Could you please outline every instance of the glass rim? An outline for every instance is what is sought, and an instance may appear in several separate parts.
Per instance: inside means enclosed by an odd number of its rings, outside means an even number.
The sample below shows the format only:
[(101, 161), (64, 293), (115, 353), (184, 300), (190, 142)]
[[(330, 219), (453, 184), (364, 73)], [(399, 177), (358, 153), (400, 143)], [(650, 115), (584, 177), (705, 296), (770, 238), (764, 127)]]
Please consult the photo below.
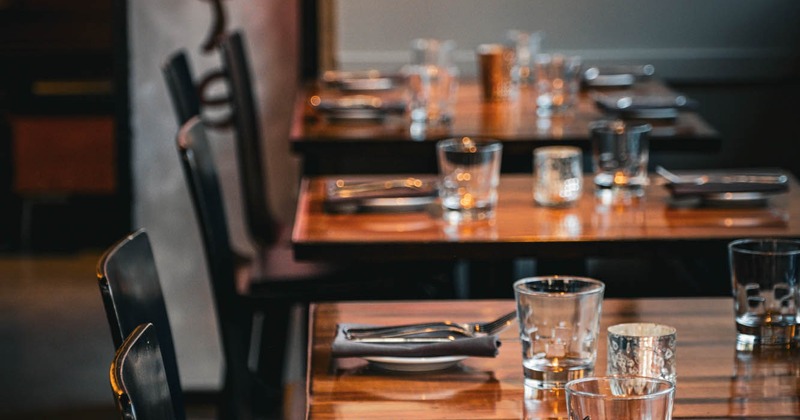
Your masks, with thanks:
[(657, 399), (675, 392), (675, 384), (669, 380), (652, 377), (612, 375), (613, 376), (584, 377), (567, 382), (564, 388), (567, 396), (572, 395), (595, 399), (607, 399), (609, 396), (593, 392), (573, 389), (573, 386), (589, 382), (610, 382), (611, 380), (626, 381), (636, 380), (637, 381), (644, 381), (666, 385), (665, 389), (643, 395), (614, 396), (614, 399), (625, 400), (629, 401), (634, 400), (646, 400)]
[(652, 132), (652, 125), (644, 122), (632, 122), (616, 119), (602, 119), (593, 121), (589, 125), (590, 131), (605, 134), (617, 134), (617, 130), (615, 130), (613, 126), (621, 123), (624, 128), (624, 132), (618, 134), (640, 134)]
[[(469, 153), (492, 152), (502, 150), (502, 143), (498, 140), (493, 138), (485, 137), (461, 136), (463, 137), (456, 137), (439, 140), (436, 145), (437, 149), (442, 150), (449, 147), (452, 147), (458, 151)], [(469, 142), (476, 147), (472, 150), (463, 146)]]
[(541, 154), (548, 156), (557, 155), (560, 157), (569, 157), (582, 155), (582, 149), (578, 147), (574, 146), (544, 146), (535, 148), (532, 152), (534, 156)]
[[(555, 298), (564, 297), (570, 297), (593, 294), (604, 292), (605, 285), (602, 281), (588, 277), (560, 275), (552, 275), (548, 276), (537, 276), (521, 278), (513, 283), (513, 289), (518, 292), (527, 295), (533, 296), (537, 295), (544, 296), (551, 296)], [(526, 290), (519, 287), (524, 284), (542, 282), (551, 280), (575, 280), (592, 285), (593, 287), (581, 291), (573, 292), (566, 292), (558, 294), (554, 294), (551, 292)]]
[[(677, 329), (671, 326), (657, 323), (647, 322), (633, 322), (629, 323), (621, 323), (610, 326), (606, 329), (608, 334), (620, 337), (632, 337), (639, 338), (654, 337), (659, 338), (671, 336), (677, 334)], [(656, 328), (663, 333), (643, 334), (637, 334), (624, 331), (617, 331), (615, 330), (627, 328), (631, 326), (648, 326)]]
[[(784, 238), (744, 238), (742, 239), (738, 239), (728, 243), (728, 248), (730, 252), (735, 252), (743, 254), (758, 255), (775, 255), (790, 256), (800, 254), (800, 240)], [(746, 244), (767, 244), (765, 243), (784, 244), (794, 245), (797, 249), (785, 250), (759, 250), (742, 247)]]

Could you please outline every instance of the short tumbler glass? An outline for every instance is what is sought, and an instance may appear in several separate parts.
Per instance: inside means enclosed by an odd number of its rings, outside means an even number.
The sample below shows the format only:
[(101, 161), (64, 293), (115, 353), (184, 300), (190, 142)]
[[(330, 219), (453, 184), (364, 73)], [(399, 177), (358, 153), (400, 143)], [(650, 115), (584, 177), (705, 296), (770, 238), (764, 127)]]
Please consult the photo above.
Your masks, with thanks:
[(526, 386), (537, 388), (563, 388), (568, 381), (586, 376), (590, 376), (593, 372), (596, 358), (600, 316), (605, 285), (598, 280), (580, 277), (558, 276), (522, 278), (514, 283), (514, 288), (522, 347), (523, 368)]
[(627, 376), (613, 376), (611, 377), (590, 377), (569, 382), (566, 386), (567, 407), (570, 419), (579, 420), (623, 419), (628, 420), (671, 420), (675, 389), (674, 383), (666, 380), (654, 378)]
[(739, 239), (728, 244), (730, 269), (733, 291), (735, 316), (737, 331), (737, 341), (743, 343), (769, 345), (778, 345), (789, 344), (798, 338), (797, 322), (800, 318), (798, 303), (800, 299), (800, 288), (797, 283), (800, 272), (800, 241), (784, 239)]
[(592, 156), (595, 172), (594, 180), (597, 195), (601, 197), (608, 195), (615, 201), (619, 200), (623, 201), (631, 198), (642, 197), (648, 182), (649, 140), (649, 135), (652, 129), (651, 125), (642, 123), (630, 123), (619, 120), (611, 121), (597, 121), (591, 125), (590, 132), (593, 150)]
[(499, 184), (502, 144), (493, 140), (465, 137), (443, 140), (437, 143), (437, 150), (440, 180), (439, 192), (445, 220), (456, 223), (491, 219), (494, 215), (497, 198), (497, 188)]
[(534, 78), (536, 82), (536, 92), (535, 101), (537, 109), (537, 115), (541, 117), (548, 117), (555, 114), (563, 113), (570, 110), (577, 104), (580, 91), (580, 80), (582, 60), (580, 56), (569, 56), (561, 54), (543, 54), (535, 54), (533, 61)]
[(453, 106), (458, 88), (459, 71), (452, 61), (452, 53), (455, 48), (455, 41), (419, 38), (412, 41), (412, 64), (403, 67), (402, 73), (406, 76), (409, 98), (408, 110), (412, 122), (429, 124), (449, 123), (453, 116)]

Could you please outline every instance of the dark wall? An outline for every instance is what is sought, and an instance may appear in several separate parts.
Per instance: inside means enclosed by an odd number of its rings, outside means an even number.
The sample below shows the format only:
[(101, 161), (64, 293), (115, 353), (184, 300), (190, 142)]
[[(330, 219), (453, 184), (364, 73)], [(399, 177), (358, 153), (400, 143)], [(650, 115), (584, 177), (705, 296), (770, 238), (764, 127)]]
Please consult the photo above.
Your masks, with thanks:
[(728, 168), (747, 167), (779, 167), (793, 172), (795, 176), (800, 176), (800, 133), (797, 129), (798, 111), (797, 99), (800, 94), (800, 80), (765, 81), (742, 83), (702, 83), (670, 82), (672, 88), (698, 100), (700, 106), (698, 112), (714, 127), (719, 131), (723, 139), (722, 149), (719, 153), (707, 155), (687, 154), (664, 154), (653, 156), (654, 163), (677, 169), (712, 167)]
[[(104, 247), (131, 229), (127, 71), (127, 37), (126, 0), (9, 0), (0, 2), (0, 167), (0, 251), (31, 251), (72, 250), (87, 247)], [(56, 189), (52, 191), (21, 191), (15, 183), (15, 175), (22, 164), (15, 157), (15, 144), (22, 144), (15, 132), (16, 120), (35, 118), (40, 128), (37, 132), (50, 133), (48, 119), (71, 119), (79, 122), (84, 117), (96, 117), (112, 120), (115, 127), (112, 140), (103, 140), (116, 154), (106, 165), (115, 167), (115, 191), (98, 194)], [(27, 139), (26, 148), (35, 142), (47, 154), (49, 141), (58, 139), (58, 133), (33, 140)], [(85, 155), (86, 162), (93, 162), (91, 149)], [(46, 172), (44, 167), (35, 169)]]

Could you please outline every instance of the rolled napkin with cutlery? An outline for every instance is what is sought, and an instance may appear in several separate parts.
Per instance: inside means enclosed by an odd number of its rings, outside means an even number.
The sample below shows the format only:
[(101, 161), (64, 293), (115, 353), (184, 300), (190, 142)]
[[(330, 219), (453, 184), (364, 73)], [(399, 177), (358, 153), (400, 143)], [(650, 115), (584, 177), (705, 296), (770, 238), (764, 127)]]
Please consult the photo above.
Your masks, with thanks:
[(416, 211), (421, 210), (434, 201), (439, 191), (434, 180), (409, 177), (407, 178), (361, 179), (334, 179), (327, 182), (324, 201), (325, 210), (334, 213), (346, 213), (362, 211)]
[(456, 336), (452, 339), (443, 338), (441, 335), (431, 336), (422, 335), (402, 338), (393, 337), (389, 340), (381, 342), (354, 340), (348, 339), (345, 331), (350, 328), (367, 327), (361, 324), (338, 324), (337, 333), (332, 345), (332, 357), (355, 357), (376, 356), (409, 357), (467, 356), (478, 357), (496, 357), (501, 343), (497, 337), (492, 335), (473, 337), (466, 337)]
[(788, 184), (784, 183), (768, 183), (740, 182), (718, 183), (711, 182), (702, 184), (686, 183), (670, 183), (665, 185), (673, 196), (707, 195), (709, 194), (738, 193), (750, 192), (757, 193), (779, 193), (788, 191)]
[(696, 171), (686, 172), (679, 174), (674, 173), (662, 167), (657, 167), (656, 172), (669, 181), (665, 186), (673, 196), (679, 197), (688, 196), (706, 196), (712, 194), (739, 193), (751, 193), (774, 194), (786, 192), (789, 188), (789, 178), (780, 170), (754, 170), (713, 170), (701, 172)]

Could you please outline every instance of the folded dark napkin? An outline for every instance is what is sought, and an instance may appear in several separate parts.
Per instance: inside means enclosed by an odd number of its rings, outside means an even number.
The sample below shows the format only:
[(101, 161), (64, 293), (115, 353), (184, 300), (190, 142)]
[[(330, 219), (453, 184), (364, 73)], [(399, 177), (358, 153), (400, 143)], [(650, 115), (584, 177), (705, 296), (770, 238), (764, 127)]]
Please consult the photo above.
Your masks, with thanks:
[(355, 341), (347, 339), (344, 332), (347, 328), (365, 327), (369, 325), (355, 324), (338, 324), (337, 333), (332, 345), (332, 357), (354, 357), (377, 356), (402, 357), (427, 357), (450, 356), (496, 357), (501, 343), (496, 336), (489, 336), (462, 338), (447, 342), (425, 344), (413, 343), (368, 343)]
[(701, 171), (678, 171), (673, 176), (686, 180), (682, 182), (674, 179), (664, 186), (676, 197), (709, 196), (730, 193), (752, 193), (765, 195), (782, 193), (789, 190), (789, 179), (781, 169), (775, 168), (744, 168), (734, 170), (716, 169)]
[[(323, 205), (326, 211), (335, 213), (363, 211), (380, 209), (384, 211), (420, 210), (429, 204), (439, 195), (435, 182), (426, 180), (418, 187), (397, 186), (388, 188), (376, 188), (363, 191), (352, 189), (359, 186), (359, 182), (347, 181), (340, 185), (340, 179), (327, 182)], [(383, 199), (410, 199), (408, 200), (397, 200), (391, 207), (384, 202), (375, 201)]]
[(679, 115), (679, 111), (695, 109), (698, 106), (696, 101), (683, 95), (678, 94), (632, 95), (621, 94), (615, 95), (609, 95), (599, 94), (594, 96), (594, 100), (599, 109), (604, 112), (616, 115), (623, 118), (658, 119), (674, 119)]
[(713, 194), (736, 193), (757, 193), (774, 194), (788, 191), (788, 183), (765, 183), (743, 182), (732, 182), (730, 183), (706, 183), (702, 184), (690, 183), (669, 183), (664, 186), (670, 191), (673, 196), (701, 196)]

